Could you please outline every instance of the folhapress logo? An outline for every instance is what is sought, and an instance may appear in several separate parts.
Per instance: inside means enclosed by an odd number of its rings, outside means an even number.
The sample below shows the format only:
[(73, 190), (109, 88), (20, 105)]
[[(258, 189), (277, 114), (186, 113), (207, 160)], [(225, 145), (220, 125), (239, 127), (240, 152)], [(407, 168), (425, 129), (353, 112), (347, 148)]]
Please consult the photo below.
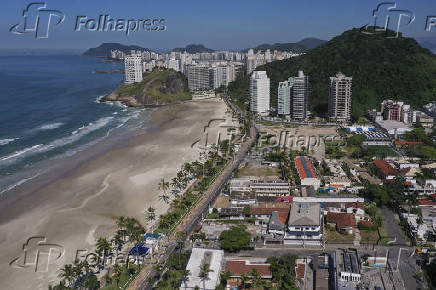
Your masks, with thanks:
[(58, 10), (47, 9), (46, 3), (42, 2), (34, 2), (27, 5), (22, 14), (23, 18), (22, 23), (15, 24), (10, 28), (10, 32), (16, 34), (20, 34), (33, 33), (36, 39), (43, 38), (48, 38), (50, 28), (53, 18), (55, 18), (54, 25), (59, 25), (64, 21), (65, 17), (64, 13)]
[(400, 33), (400, 28), (402, 24), (408, 25), (412, 23), (415, 19), (415, 15), (411, 10), (398, 9), (396, 2), (382, 2), (373, 10), (372, 17), (372, 23), (368, 23), (365, 28), (362, 32), (366, 34), (376, 34), (385, 32), (389, 29), (393, 30), (397, 34), (390, 38), (398, 38)]

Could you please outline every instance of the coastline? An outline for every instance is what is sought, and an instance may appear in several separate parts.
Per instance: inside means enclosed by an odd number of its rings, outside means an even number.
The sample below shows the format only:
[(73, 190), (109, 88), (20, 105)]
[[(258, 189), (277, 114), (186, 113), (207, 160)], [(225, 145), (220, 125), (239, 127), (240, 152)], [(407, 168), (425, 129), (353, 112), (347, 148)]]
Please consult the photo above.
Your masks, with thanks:
[[(95, 240), (100, 236), (108, 237), (113, 234), (114, 220), (121, 215), (134, 217), (144, 222), (143, 210), (149, 206), (155, 207), (157, 215), (164, 213), (169, 206), (158, 200), (159, 193), (157, 183), (160, 178), (171, 179), (183, 163), (195, 160), (198, 156), (199, 150), (192, 146), (195, 142), (204, 137), (204, 128), (213, 119), (224, 119), (227, 106), (220, 99), (188, 102), (162, 107), (153, 111), (151, 121), (131, 135), (122, 137), (118, 140), (104, 141), (60, 162), (54, 169), (35, 178), (8, 193), (0, 202), (0, 242), (2, 270), (0, 276), (6, 287), (17, 289), (47, 289), (48, 284), (57, 280), (57, 271), (63, 264), (73, 262), (77, 250), (92, 250)], [(48, 243), (60, 244), (65, 250), (65, 255), (48, 266), (48, 272), (35, 273), (34, 269), (17, 269), (8, 265), (14, 258), (20, 256), (22, 247), (29, 237), (44, 236)]]

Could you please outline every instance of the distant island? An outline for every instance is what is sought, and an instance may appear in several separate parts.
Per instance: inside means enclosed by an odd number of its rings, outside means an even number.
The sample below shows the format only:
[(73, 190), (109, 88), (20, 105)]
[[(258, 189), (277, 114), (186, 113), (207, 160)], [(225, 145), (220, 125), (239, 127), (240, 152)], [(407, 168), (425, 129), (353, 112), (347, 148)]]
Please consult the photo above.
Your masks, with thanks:
[(142, 82), (131, 84), (126, 84), (121, 86), (112, 93), (104, 97), (99, 101), (104, 102), (109, 102), (118, 101), (130, 107), (135, 107), (150, 106), (150, 107), (167, 105), (173, 103), (192, 99), (188, 89), (187, 80), (185, 76), (182, 73), (171, 70), (164, 69), (160, 70), (156, 69), (145, 76)]
[(111, 58), (111, 52), (112, 50), (116, 50), (121, 51), (125, 53), (130, 53), (131, 50), (146, 51), (151, 51), (150, 49), (142, 47), (135, 45), (124, 45), (117, 43), (102, 43), (101, 45), (95, 48), (91, 48), (86, 51), (81, 55), (84, 56), (105, 57)]

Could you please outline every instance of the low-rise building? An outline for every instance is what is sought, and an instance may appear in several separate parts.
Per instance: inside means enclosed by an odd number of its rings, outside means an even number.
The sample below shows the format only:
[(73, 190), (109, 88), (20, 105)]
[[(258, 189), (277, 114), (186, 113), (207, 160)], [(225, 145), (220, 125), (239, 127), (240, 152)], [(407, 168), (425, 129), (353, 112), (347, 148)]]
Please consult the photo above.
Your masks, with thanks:
[(322, 243), (323, 237), (321, 225), (321, 217), (322, 217), (319, 203), (300, 203), (294, 202), (291, 207), (288, 222), (288, 227), (284, 239), (284, 244), (315, 246), (320, 246)]
[[(219, 283), (220, 274), (223, 268), (224, 260), (224, 252), (225, 251), (221, 250), (198, 248), (193, 248), (191, 255), (186, 268), (190, 272), (189, 276), (186, 280), (182, 282), (181, 287), (183, 289), (194, 289), (199, 288), (207, 290), (214, 290)], [(206, 264), (209, 264), (209, 269), (213, 271), (208, 273), (207, 279), (201, 278), (201, 267)]]
[(315, 190), (319, 188), (321, 184), (321, 180), (316, 171), (315, 168), (312, 163), (307, 156), (297, 156), (294, 160), (295, 166), (299, 176), (301, 185), (304, 186), (313, 186)]

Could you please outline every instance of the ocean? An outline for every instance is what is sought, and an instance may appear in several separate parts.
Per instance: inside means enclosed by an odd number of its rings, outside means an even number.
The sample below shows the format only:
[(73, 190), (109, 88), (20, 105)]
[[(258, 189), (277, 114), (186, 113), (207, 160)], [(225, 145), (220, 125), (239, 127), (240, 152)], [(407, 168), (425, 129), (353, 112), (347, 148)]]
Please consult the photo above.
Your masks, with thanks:
[(43, 172), (49, 161), (54, 162), (60, 158), (73, 155), (111, 135), (137, 128), (139, 115), (148, 114), (148, 110), (126, 107), (118, 103), (99, 103), (98, 99), (103, 95), (108, 94), (121, 84), (124, 78), (122, 73), (106, 74), (95, 73), (96, 71), (120, 69), (124, 64), (101, 62), (99, 58), (85, 57), (77, 55), (20, 55), (18, 56), (0, 56), (0, 194), (19, 186)]

